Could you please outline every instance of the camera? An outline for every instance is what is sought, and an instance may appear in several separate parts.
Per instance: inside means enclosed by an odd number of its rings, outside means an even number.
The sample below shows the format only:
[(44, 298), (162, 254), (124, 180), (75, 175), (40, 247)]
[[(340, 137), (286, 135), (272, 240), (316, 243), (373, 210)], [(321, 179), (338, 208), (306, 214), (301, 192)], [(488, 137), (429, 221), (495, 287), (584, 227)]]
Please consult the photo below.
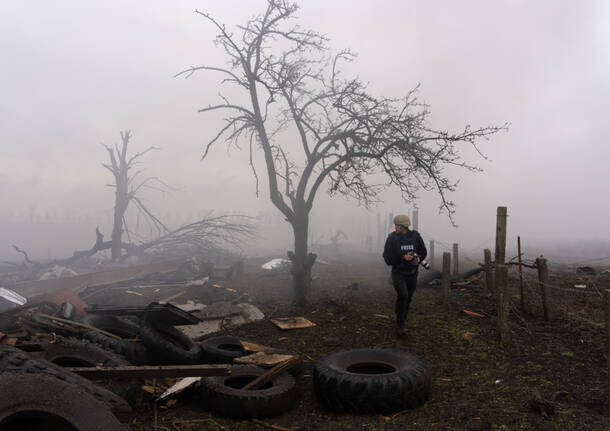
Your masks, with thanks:
[[(426, 270), (428, 270), (430, 269), (430, 265), (427, 261), (422, 259), (422, 260), (419, 261), (419, 265), (423, 266)], [(419, 255), (416, 253), (414, 253), (413, 256), (418, 259), (419, 259)]]

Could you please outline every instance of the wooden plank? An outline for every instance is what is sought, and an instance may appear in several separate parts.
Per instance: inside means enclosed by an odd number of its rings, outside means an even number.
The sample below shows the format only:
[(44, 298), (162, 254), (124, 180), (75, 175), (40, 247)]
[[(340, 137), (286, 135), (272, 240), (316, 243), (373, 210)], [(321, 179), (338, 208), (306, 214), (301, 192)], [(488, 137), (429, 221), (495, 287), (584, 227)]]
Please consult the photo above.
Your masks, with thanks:
[(247, 364), (258, 365), (264, 367), (272, 367), (277, 365), (291, 358), (296, 355), (273, 353), (257, 352), (249, 355), (233, 358), (235, 363), (243, 364)]
[(283, 330), (304, 328), (316, 326), (316, 324), (303, 317), (290, 317), (288, 318), (278, 318), (270, 319), (272, 323), (273, 323), (281, 329)]
[(298, 355), (291, 358), (279, 364), (272, 368), (268, 371), (247, 384), (241, 390), (250, 390), (259, 389), (278, 375), (286, 371), (292, 367), (299, 359)]
[(181, 377), (220, 376), (231, 375), (230, 366), (226, 364), (204, 364), (202, 365), (183, 365), (161, 366), (132, 366), (110, 367), (66, 367), (65, 369), (89, 379), (118, 379), (141, 378)]

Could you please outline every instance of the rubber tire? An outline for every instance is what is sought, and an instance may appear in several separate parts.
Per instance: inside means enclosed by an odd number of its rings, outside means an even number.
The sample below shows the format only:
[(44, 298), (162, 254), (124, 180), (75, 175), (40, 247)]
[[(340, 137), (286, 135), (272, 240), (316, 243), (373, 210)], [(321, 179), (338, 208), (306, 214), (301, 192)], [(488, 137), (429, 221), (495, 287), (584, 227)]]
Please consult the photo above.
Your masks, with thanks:
[[(60, 380), (47, 374), (37, 374), (8, 371), (0, 374), (0, 429), (7, 431), (75, 431), (123, 431), (127, 430), (110, 411), (107, 406), (100, 402), (77, 386), (69, 382)], [(54, 427), (50, 425), (48, 415), (54, 415), (57, 420)], [(35, 422), (23, 422), (27, 417)], [(21, 419), (20, 423), (14, 422)], [(59, 423), (64, 421), (68, 423)]]
[(231, 368), (231, 375), (225, 376), (204, 377), (201, 381), (201, 387), (202, 407), (223, 416), (242, 419), (247, 418), (260, 418), (277, 416), (293, 408), (296, 403), (296, 385), (294, 377), (288, 373), (282, 373), (270, 382), (270, 387), (257, 390), (247, 390), (237, 389), (227, 385), (236, 379), (244, 379), (243, 384), (245, 384), (266, 372), (263, 368), (251, 365), (236, 365)]
[[(203, 340), (200, 344), (202, 352), (202, 362), (210, 364), (233, 364), (235, 358), (250, 354), (242, 348), (241, 341), (249, 341), (251, 340), (233, 336), (216, 336)], [(295, 377), (302, 373), (303, 367), (303, 361), (300, 359), (287, 371)], [(270, 348), (267, 352), (272, 354), (273, 353), (289, 355), (296, 355), (296, 353), (285, 349)], [(223, 346), (230, 346), (227, 348)]]
[(131, 408), (124, 399), (108, 390), (99, 386), (80, 376), (70, 372), (48, 361), (31, 359), (22, 351), (16, 348), (0, 345), (0, 379), (2, 379), (2, 374), (6, 372), (16, 372), (24, 375), (33, 374), (40, 374), (75, 385), (98, 401), (99, 401), (110, 407), (113, 413), (120, 419), (129, 419), (131, 412)]
[[(44, 345), (44, 359), (59, 366), (92, 367), (100, 366), (107, 367), (127, 366), (131, 365), (128, 361), (121, 356), (100, 347), (89, 341), (72, 338), (58, 338), (54, 342), (50, 342)], [(141, 392), (136, 380), (116, 379), (109, 379), (100, 383), (100, 385), (123, 398), (131, 405), (135, 404)]]
[(203, 363), (218, 364), (233, 363), (235, 358), (246, 355), (247, 353), (243, 348), (241, 344), (242, 339), (234, 336), (214, 336), (200, 342), (202, 358)]
[(145, 314), (141, 320), (140, 331), (142, 339), (145, 345), (156, 357), (160, 362), (175, 365), (186, 364), (184, 365), (201, 363), (201, 349), (199, 345), (192, 342), (192, 340), (172, 325), (164, 322), (154, 322)]
[(140, 337), (140, 330), (139, 325), (125, 318), (121, 318), (114, 316), (107, 316), (92, 314), (87, 314), (81, 320), (81, 322), (93, 327), (106, 331), (123, 338), (117, 339), (103, 334), (97, 331), (81, 327), (81, 335), (85, 338), (103, 347), (104, 349), (113, 351), (125, 357), (131, 364), (138, 365), (145, 365), (151, 362), (146, 348), (141, 342), (130, 341), (124, 338), (135, 339)]
[[(337, 352), (322, 358), (315, 364), (313, 377), (314, 389), (318, 400), (329, 409), (348, 412), (354, 414), (390, 414), (423, 404), (428, 398), (431, 382), (426, 363), (419, 357), (401, 350), (387, 349), (355, 349)], [(352, 368), (359, 366), (368, 367), (359, 372)], [(365, 372), (376, 367), (376, 372)], [(381, 369), (389, 372), (381, 373)]]

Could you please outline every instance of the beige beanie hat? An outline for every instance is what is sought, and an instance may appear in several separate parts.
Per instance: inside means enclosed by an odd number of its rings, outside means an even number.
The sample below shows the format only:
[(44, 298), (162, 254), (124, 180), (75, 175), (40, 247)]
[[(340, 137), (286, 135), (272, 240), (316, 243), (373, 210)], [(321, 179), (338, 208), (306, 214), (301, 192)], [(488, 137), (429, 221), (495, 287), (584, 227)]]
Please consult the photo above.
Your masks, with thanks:
[(404, 214), (399, 214), (394, 217), (393, 222), (396, 225), (400, 225), (406, 227), (410, 227), (411, 223), (409, 216)]

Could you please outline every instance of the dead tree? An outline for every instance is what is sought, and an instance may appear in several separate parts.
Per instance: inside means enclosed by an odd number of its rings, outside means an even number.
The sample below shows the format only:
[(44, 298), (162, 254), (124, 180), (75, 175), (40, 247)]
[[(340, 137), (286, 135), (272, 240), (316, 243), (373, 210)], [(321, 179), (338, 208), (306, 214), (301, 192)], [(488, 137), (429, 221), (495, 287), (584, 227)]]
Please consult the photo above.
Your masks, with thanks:
[[(466, 162), (459, 156), (459, 144), (472, 145), (481, 156), (476, 143), (479, 138), (486, 138), (506, 127), (465, 128), (459, 133), (434, 130), (428, 127), (428, 106), (417, 99), (417, 87), (402, 98), (377, 97), (369, 93), (366, 84), (356, 78), (344, 79), (340, 70), (342, 62), (354, 60), (354, 54), (348, 50), (330, 56), (325, 36), (292, 24), (298, 5), (284, 0), (268, 0), (265, 12), (232, 32), (208, 13), (195, 11), (217, 28), (216, 44), (224, 50), (229, 61), (227, 67), (207, 65), (190, 68), (176, 75), (189, 76), (200, 70), (219, 72), (224, 78), (223, 83), (241, 88), (248, 99), (248, 103), (235, 102), (222, 95), (220, 102), (199, 110), (205, 112), (221, 110), (228, 112), (225, 124), (206, 146), (203, 159), (214, 144), (224, 138), (230, 147), (245, 138), (250, 152), (250, 163), (255, 179), (258, 194), (258, 175), (255, 165), (254, 152), (260, 150), (264, 158), (270, 199), (291, 225), (294, 233), (294, 251), (288, 252), (292, 265), (295, 304), (305, 304), (311, 281), (311, 271), (316, 255), (308, 252), (309, 215), (319, 188), (326, 184), (328, 193), (350, 196), (368, 206), (375, 202), (379, 191), (388, 186), (398, 186), (406, 202), (415, 199), (419, 190), (436, 190), (440, 196), (441, 206), (453, 221), (454, 204), (446, 196), (457, 184), (445, 176), (443, 169), (451, 165), (474, 171), (481, 169)], [(371, 180), (378, 173), (385, 174), (385, 181), (378, 183)]]
[(143, 171), (134, 169), (142, 156), (148, 152), (157, 148), (152, 146), (129, 157), (127, 153), (131, 135), (131, 131), (121, 131), (122, 146), (116, 145), (112, 147), (104, 145), (109, 154), (110, 164), (102, 164), (114, 175), (114, 184), (109, 185), (115, 189), (115, 199), (113, 223), (113, 228), (111, 236), (111, 255), (113, 260), (120, 259), (123, 247), (122, 238), (124, 233), (129, 234), (125, 217), (125, 213), (132, 202), (137, 209), (144, 217), (157, 231), (159, 235), (169, 231), (165, 226), (143, 203), (138, 194), (143, 188), (156, 188), (160, 186), (168, 187), (156, 177), (149, 177), (139, 181), (138, 177)]

